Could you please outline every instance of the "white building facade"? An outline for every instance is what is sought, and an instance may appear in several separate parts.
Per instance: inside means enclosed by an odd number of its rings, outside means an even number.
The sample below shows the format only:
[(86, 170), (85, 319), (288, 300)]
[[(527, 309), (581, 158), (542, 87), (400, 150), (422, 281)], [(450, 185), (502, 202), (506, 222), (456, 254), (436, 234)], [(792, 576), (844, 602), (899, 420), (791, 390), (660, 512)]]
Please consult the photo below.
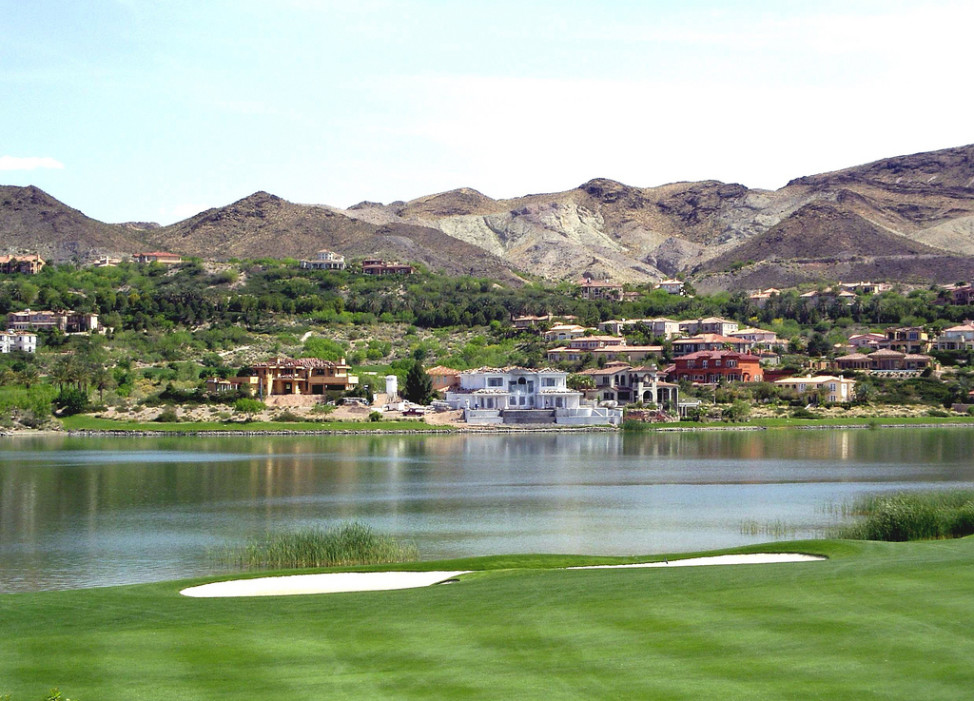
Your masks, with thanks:
[(0, 353), (9, 353), (15, 351), (21, 351), (29, 353), (35, 353), (37, 348), (37, 335), (33, 333), (21, 331), (6, 331), (0, 333)]
[(446, 391), (446, 400), (452, 409), (463, 409), (465, 420), (473, 424), (525, 424), (548, 423), (567, 425), (619, 424), (623, 418), (621, 410), (581, 405), (582, 393), (567, 387), (567, 372), (550, 369), (512, 368), (483, 368), (460, 373), (460, 387)]

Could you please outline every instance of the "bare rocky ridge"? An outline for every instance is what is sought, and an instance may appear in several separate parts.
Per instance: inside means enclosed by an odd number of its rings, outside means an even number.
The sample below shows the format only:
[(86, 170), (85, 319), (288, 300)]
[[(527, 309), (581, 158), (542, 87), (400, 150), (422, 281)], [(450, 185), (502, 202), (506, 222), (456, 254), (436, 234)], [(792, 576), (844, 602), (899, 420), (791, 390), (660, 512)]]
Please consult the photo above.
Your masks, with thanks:
[(639, 188), (603, 178), (593, 179), (569, 191), (495, 200), (469, 187), (390, 204), (363, 202), (345, 209), (321, 205), (294, 204), (264, 191), (166, 227), (135, 223), (112, 225), (94, 221), (34, 188), (0, 188), (0, 252), (30, 248), (55, 259), (77, 257), (90, 250), (128, 252), (147, 246), (207, 257), (308, 256), (325, 247), (352, 257), (378, 256), (422, 263), (444, 272), (486, 275), (517, 282), (523, 274), (554, 279), (576, 279), (585, 272), (619, 281), (648, 282), (683, 273), (702, 289), (740, 289), (851, 277), (950, 282), (974, 277), (974, 145), (882, 160), (838, 171), (798, 178), (777, 191), (753, 190), (739, 184), (706, 181)]
[(70, 208), (36, 187), (0, 186), (0, 254), (23, 252), (39, 253), (44, 259), (59, 260), (85, 260), (112, 252), (132, 252), (139, 247), (137, 236), (123, 226), (102, 223), (88, 217), (78, 210)]

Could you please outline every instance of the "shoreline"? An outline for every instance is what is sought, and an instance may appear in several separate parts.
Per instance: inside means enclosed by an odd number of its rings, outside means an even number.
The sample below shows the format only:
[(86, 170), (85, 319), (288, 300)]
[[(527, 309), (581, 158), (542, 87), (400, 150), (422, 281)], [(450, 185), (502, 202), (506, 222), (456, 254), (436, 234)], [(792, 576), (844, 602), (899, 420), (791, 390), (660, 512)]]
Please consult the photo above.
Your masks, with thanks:
[[(462, 427), (415, 429), (403, 429), (361, 428), (308, 430), (290, 429), (201, 429), (197, 430), (133, 429), (96, 429), (0, 431), (0, 439), (24, 437), (145, 437), (175, 437), (236, 436), (245, 437), (278, 436), (377, 435), (503, 435), (537, 433), (629, 433), (620, 427), (604, 426), (555, 426), (545, 425), (534, 427), (520, 426)], [(953, 428), (974, 427), (974, 422), (966, 421), (931, 423), (882, 423), (874, 418), (860, 423), (775, 426), (764, 426), (749, 424), (654, 427), (632, 433), (737, 432), (779, 430), (866, 430), (884, 428)]]

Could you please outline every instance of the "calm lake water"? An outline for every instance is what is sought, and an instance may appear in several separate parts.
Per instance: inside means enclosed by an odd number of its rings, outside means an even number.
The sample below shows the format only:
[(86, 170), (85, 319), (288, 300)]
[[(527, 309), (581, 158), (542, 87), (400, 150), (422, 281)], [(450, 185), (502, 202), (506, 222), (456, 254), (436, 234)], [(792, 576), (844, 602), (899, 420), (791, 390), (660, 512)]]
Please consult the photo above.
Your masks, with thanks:
[[(708, 549), (790, 538), (819, 537), (834, 520), (830, 509), (868, 491), (974, 486), (974, 431), (969, 428), (857, 430), (639, 434), (600, 433), (475, 436), (400, 436), (97, 438), (18, 438), (0, 440), (0, 592), (86, 587), (176, 579), (220, 571), (212, 552), (270, 530), (357, 520), (416, 542), (423, 559), (507, 553), (647, 554)], [(775, 523), (793, 529), (783, 534), (771, 528)]]

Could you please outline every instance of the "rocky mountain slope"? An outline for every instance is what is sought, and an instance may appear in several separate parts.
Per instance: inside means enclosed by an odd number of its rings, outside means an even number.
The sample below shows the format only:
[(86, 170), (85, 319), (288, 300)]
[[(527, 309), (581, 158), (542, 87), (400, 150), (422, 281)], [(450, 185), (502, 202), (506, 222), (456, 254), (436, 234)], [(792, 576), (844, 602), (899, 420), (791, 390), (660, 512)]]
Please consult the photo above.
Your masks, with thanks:
[(129, 251), (148, 246), (207, 257), (306, 256), (323, 247), (354, 257), (373, 255), (418, 262), (451, 273), (469, 273), (515, 280), (517, 274), (576, 280), (583, 272), (620, 281), (647, 282), (678, 274), (686, 275), (702, 290), (737, 289), (850, 277), (949, 282), (974, 277), (974, 145), (893, 158), (829, 173), (797, 178), (776, 191), (752, 190), (742, 185), (708, 181), (642, 188), (597, 178), (568, 191), (496, 201), (469, 187), (391, 204), (364, 202), (344, 210), (330, 206), (296, 204), (262, 192), (167, 227), (102, 224), (81, 215), (34, 188), (3, 188), (0, 203), (0, 249), (32, 248), (59, 258), (78, 254), (85, 247)]
[(354, 218), (335, 208), (295, 204), (265, 192), (259, 192), (227, 206), (209, 210), (176, 224), (144, 232), (144, 240), (155, 246), (205, 258), (312, 257), (317, 250), (329, 249), (351, 257), (378, 257), (406, 262), (417, 262), (451, 274), (469, 274), (518, 281), (509, 265), (482, 249), (420, 224), (397, 221), (374, 223)]
[(139, 248), (138, 237), (125, 226), (106, 224), (90, 218), (79, 211), (67, 206), (36, 187), (0, 186), (0, 253), (37, 252), (46, 259), (57, 260), (85, 259), (112, 252), (131, 252)]

